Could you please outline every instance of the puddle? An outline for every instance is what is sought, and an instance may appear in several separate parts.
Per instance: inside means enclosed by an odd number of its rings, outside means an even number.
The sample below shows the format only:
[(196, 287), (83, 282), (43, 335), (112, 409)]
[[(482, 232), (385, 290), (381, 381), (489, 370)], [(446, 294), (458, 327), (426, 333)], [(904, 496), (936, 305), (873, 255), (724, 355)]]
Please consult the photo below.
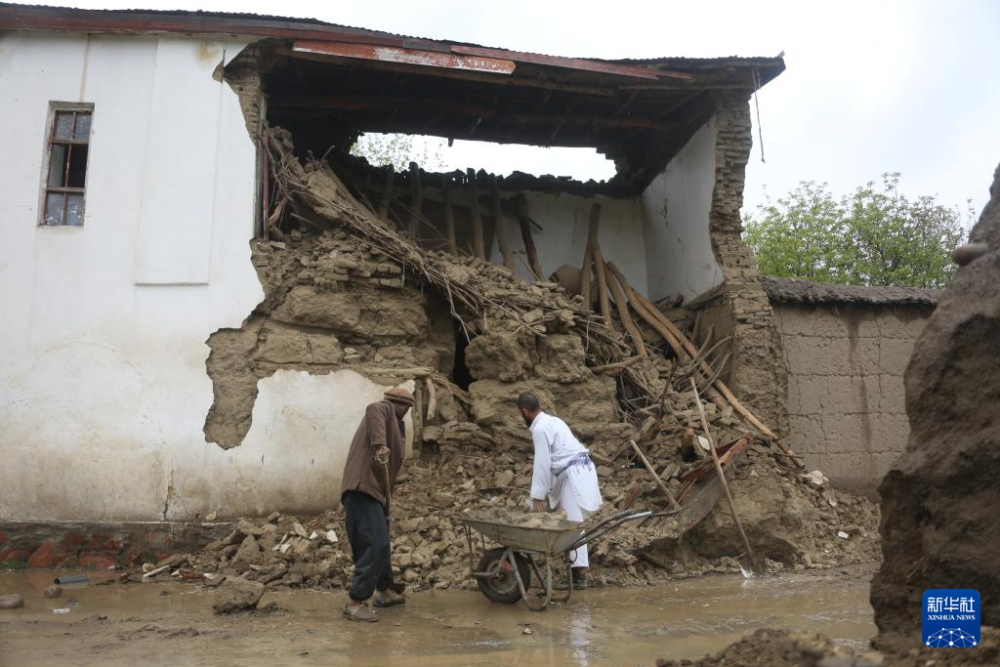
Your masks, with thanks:
[[(577, 593), (571, 602), (536, 614), (522, 607), (491, 604), (477, 591), (440, 591), (411, 595), (407, 605), (383, 611), (379, 624), (352, 624), (340, 618), (345, 594), (302, 590), (269, 592), (261, 603), (276, 602), (284, 612), (268, 615), (220, 617), (211, 614), (211, 593), (186, 584), (93, 585), (108, 573), (91, 573), (91, 584), (64, 586), (63, 597), (48, 601), (41, 595), (56, 574), (42, 571), (0, 573), (0, 594), (21, 592), (27, 601), (23, 609), (0, 612), (0, 666), (32, 664), (87, 666), (176, 665), (196, 664), (234, 667), (331, 664), (365, 667), (380, 665), (507, 665), (525, 667), (548, 665), (654, 665), (656, 657), (698, 658), (762, 627), (784, 627), (820, 632), (843, 644), (863, 648), (876, 630), (868, 600), (870, 569), (853, 570), (746, 580), (740, 575), (687, 580), (668, 585), (620, 589), (594, 589)], [(71, 613), (55, 615), (53, 609), (69, 607)]]

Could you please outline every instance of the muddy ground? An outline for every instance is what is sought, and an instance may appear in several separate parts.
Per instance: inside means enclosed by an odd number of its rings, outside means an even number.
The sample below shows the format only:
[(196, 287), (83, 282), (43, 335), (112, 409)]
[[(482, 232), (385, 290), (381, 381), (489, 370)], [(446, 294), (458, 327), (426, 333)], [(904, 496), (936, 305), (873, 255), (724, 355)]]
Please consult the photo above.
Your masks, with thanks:
[[(354, 624), (340, 618), (344, 594), (306, 590), (268, 591), (261, 603), (276, 602), (282, 611), (266, 614), (214, 616), (211, 592), (184, 584), (160, 584), (66, 587), (62, 598), (47, 600), (42, 595), (54, 575), (44, 571), (0, 574), (0, 594), (19, 592), (27, 599), (24, 609), (0, 612), (0, 666), (47, 665), (99, 666), (137, 665), (212, 665), (236, 667), (327, 664), (348, 665), (516, 665), (527, 667), (542, 665), (654, 665), (656, 658), (699, 658), (763, 627), (790, 627), (802, 632), (823, 632), (844, 648), (863, 651), (875, 629), (867, 599), (871, 568), (855, 567), (820, 573), (802, 573), (757, 580), (727, 575), (639, 588), (579, 591), (569, 603), (535, 614), (522, 607), (491, 604), (477, 591), (434, 591), (412, 595), (406, 607), (385, 610), (379, 624)], [(56, 608), (69, 608), (68, 614), (53, 614)]]

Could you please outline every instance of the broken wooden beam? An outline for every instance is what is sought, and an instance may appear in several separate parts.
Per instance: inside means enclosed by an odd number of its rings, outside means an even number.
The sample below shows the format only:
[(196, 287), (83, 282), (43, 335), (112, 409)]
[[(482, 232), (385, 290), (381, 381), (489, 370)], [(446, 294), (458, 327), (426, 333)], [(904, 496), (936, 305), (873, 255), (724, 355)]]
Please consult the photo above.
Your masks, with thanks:
[(442, 194), (445, 220), (446, 234), (446, 238), (449, 252), (457, 258), (458, 252), (455, 229), (454, 216), (451, 201), (450, 177), (444, 174), (442, 185)]
[(393, 185), (395, 173), (393, 165), (389, 164), (386, 169), (386, 179), (383, 193), (378, 206), (378, 210), (377, 214), (378, 218), (388, 223), (389, 221), (388, 212), (392, 197)]
[(477, 179), (477, 175), (475, 169), (469, 168), (467, 174), (470, 190), (470, 207), (473, 242), (474, 256), (482, 261), (487, 261), (484, 236), (483, 226), (480, 208)]
[(679, 510), (680, 506), (646, 457), (634, 440), (630, 439), (629, 443), (636, 453), (647, 470), (654, 479), (661, 490), (668, 500), (673, 509)]
[(410, 162), (409, 167), (411, 193), (410, 216), (408, 226), (408, 231), (411, 237), (415, 240), (419, 240), (420, 236), (420, 222), (422, 211), (423, 194), (419, 167), (416, 162)]
[(628, 305), (623, 294), (622, 290), (619, 286), (616, 276), (608, 274), (606, 265), (604, 269), (609, 288), (614, 299), (619, 316), (623, 326), (632, 338), (637, 354), (641, 357), (647, 356), (647, 351), (640, 332), (631, 317), (628, 310)]
[(500, 252), (501, 252), (503, 265), (512, 273), (516, 273), (516, 269), (512, 252), (508, 241), (507, 232), (502, 209), (499, 187), (497, 181), (496, 176), (491, 174), (489, 183), (490, 184), (492, 199), (492, 208), (494, 220), (495, 234)]

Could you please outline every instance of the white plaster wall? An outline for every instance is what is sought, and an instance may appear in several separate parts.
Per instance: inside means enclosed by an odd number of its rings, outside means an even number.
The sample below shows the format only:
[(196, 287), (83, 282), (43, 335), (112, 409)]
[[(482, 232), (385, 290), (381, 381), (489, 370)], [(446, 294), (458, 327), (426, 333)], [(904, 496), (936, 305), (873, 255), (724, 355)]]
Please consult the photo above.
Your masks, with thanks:
[(649, 296), (654, 300), (677, 294), (683, 295), (688, 301), (721, 284), (724, 275), (713, 254), (709, 231), (709, 217), (715, 180), (715, 156), (716, 122), (713, 118), (697, 132), (643, 192), (641, 198), (645, 220), (644, 233)]
[[(530, 215), (544, 230), (533, 228), (532, 234), (546, 278), (563, 264), (581, 266), (586, 245), (592, 203), (597, 202), (602, 206), (598, 240), (605, 260), (614, 263), (624, 274), (632, 286), (646, 294), (647, 288), (646, 252), (643, 235), (643, 208), (638, 200), (612, 199), (603, 196), (588, 198), (566, 194), (557, 195), (527, 192)], [(523, 251), (523, 244), (519, 225), (516, 219), (505, 217), (505, 225), (508, 239), (513, 249)], [(529, 282), (533, 278), (525, 263), (515, 257), (518, 274)], [(494, 263), (502, 264), (502, 256), (494, 240), (491, 259)]]
[[(208, 336), (222, 327), (237, 327), (264, 296), (249, 258), (254, 206), (255, 152), (233, 91), (211, 77), (220, 60), (234, 57), (243, 43), (185, 38), (154, 38), (6, 33), (0, 36), (0, 115), (7, 129), (0, 175), (0, 422), (0, 517), (6, 520), (122, 520), (185, 519), (213, 510), (224, 516), (330, 503), (345, 451), (367, 399), (382, 390), (368, 381), (336, 375), (311, 378), (280, 374), (263, 382), (251, 432), (244, 446), (228, 451), (205, 441), (202, 427), (214, 394), (205, 369)], [(88, 102), (95, 105), (87, 182), (85, 225), (80, 229), (36, 226), (49, 101)]]

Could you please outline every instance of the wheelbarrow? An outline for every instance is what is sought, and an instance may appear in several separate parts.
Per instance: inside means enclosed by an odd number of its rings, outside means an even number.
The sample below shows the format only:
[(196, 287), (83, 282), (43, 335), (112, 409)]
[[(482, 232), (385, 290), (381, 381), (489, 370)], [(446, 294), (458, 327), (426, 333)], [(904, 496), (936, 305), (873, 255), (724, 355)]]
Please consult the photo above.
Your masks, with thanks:
[[(544, 610), (552, 601), (567, 602), (573, 593), (570, 566), (571, 555), (576, 549), (599, 539), (628, 521), (644, 519), (652, 515), (652, 511), (632, 511), (626, 510), (608, 517), (589, 527), (582, 524), (556, 528), (546, 527), (522, 527), (480, 517), (458, 517), (464, 525), (468, 542), (471, 574), (475, 578), (482, 593), (491, 601), (510, 604), (523, 600), (527, 607), (534, 611)], [(564, 596), (554, 597), (552, 575), (554, 559), (565, 560), (568, 586)], [(529, 599), (527, 592), (532, 582), (532, 571), (544, 592), (544, 598), (540, 604)], [(482, 555), (476, 566), (473, 533), (479, 533)], [(535, 558), (544, 558), (545, 573), (544, 578)], [(501, 546), (487, 549), (486, 538)]]

